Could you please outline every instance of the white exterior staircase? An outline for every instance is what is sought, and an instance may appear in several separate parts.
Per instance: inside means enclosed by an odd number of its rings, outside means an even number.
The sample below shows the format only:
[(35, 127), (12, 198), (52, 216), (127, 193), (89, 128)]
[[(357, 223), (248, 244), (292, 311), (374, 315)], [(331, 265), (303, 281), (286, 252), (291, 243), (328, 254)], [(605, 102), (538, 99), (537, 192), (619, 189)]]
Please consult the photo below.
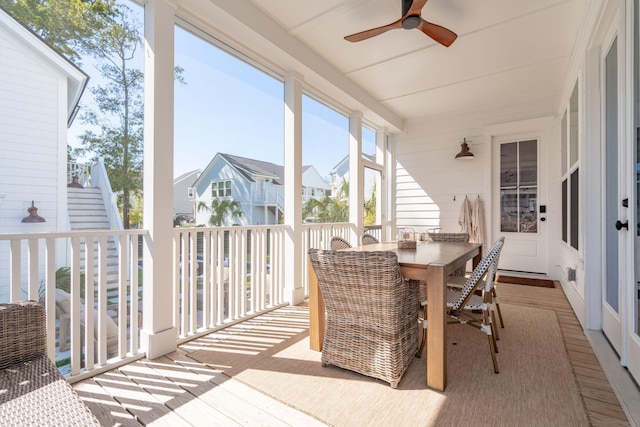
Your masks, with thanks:
[[(110, 223), (100, 188), (90, 187), (80, 188), (68, 187), (68, 209), (70, 225), (71, 230), (107, 230), (111, 229)], [(111, 289), (118, 286), (118, 254), (115, 242), (113, 238), (109, 238), (107, 244), (107, 289)], [(85, 262), (85, 255), (83, 251), (81, 254), (81, 262), (83, 266)], [(97, 259), (97, 255), (93, 259)]]

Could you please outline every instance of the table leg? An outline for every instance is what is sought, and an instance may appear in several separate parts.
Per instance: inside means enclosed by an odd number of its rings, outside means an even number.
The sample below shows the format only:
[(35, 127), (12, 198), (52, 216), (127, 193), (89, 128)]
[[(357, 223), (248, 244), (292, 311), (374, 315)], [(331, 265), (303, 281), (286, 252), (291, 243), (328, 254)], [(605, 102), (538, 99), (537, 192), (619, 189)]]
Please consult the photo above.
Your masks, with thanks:
[(444, 391), (447, 383), (447, 323), (445, 318), (446, 312), (446, 278), (444, 265), (438, 265), (430, 264), (427, 270), (427, 293), (428, 297), (427, 314), (428, 324), (426, 341), (427, 347), (426, 360), (427, 386), (440, 391)]
[(310, 261), (308, 261), (308, 277), (309, 299), (309, 327), (310, 349), (318, 351), (322, 351), (325, 327), (325, 309), (324, 302), (317, 283), (317, 277)]
[(473, 269), (475, 269), (482, 259), (483, 251), (482, 245), (478, 250), (478, 254), (473, 257), (472, 261), (472, 265)]

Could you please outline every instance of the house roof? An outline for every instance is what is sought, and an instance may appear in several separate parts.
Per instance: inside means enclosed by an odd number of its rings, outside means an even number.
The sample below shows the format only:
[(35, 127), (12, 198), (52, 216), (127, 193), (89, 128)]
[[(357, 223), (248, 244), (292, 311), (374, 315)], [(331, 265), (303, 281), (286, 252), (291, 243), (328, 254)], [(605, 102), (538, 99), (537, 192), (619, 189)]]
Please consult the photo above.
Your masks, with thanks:
[(186, 179), (193, 179), (193, 180), (197, 179), (202, 172), (202, 170), (201, 169), (198, 169), (187, 172), (186, 172), (174, 178), (174, 184), (175, 184)]
[(276, 164), (248, 158), (222, 153), (218, 153), (219, 156), (225, 159), (228, 163), (234, 167), (251, 182), (254, 182), (256, 177), (262, 177), (268, 179), (272, 179), (274, 184), (279, 185), (284, 185), (284, 167)]
[[(284, 167), (273, 163), (224, 153), (217, 153), (201, 174), (197, 178), (193, 185), (197, 186), (200, 180), (204, 178), (217, 160), (222, 159), (234, 168), (250, 182), (255, 182), (258, 177), (267, 179), (271, 179), (274, 185), (284, 185)], [(303, 173), (314, 167), (311, 165), (305, 165), (301, 167)], [(175, 182), (179, 177), (173, 180)]]
[[(334, 167), (332, 170), (332, 173), (336, 173), (340, 168), (344, 166), (344, 165), (349, 159), (349, 155), (347, 155), (341, 159)], [(363, 153), (362, 154), (362, 158), (371, 161), (371, 162), (375, 162), (375, 156)]]
[(46, 60), (56, 68), (67, 76), (67, 125), (70, 126), (77, 112), (80, 99), (89, 80), (89, 76), (77, 66), (65, 57), (52, 46), (30, 29), (17, 20), (9, 13), (4, 8), (0, 7), (0, 26), (12, 33), (17, 37), (21, 39), (31, 47), (33, 51)]

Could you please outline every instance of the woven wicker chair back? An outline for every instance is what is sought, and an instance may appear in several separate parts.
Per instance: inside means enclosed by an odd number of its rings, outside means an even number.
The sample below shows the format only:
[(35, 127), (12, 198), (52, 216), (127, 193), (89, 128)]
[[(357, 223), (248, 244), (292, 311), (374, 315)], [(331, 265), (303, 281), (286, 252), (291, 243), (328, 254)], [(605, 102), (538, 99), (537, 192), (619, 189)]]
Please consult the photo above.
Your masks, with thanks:
[(23, 363), (47, 354), (46, 341), (46, 330), (45, 311), (44, 307), (34, 301), (23, 301), (19, 302), (0, 304), (0, 348), (0, 370), (16, 364)]
[(366, 245), (379, 243), (379, 240), (374, 236), (370, 234), (366, 233), (364, 233), (361, 237), (361, 245)]
[(343, 238), (339, 236), (333, 236), (330, 242), (330, 246), (331, 250), (339, 250), (347, 248), (351, 248), (352, 246), (348, 241)]
[(429, 232), (428, 234), (430, 239), (435, 242), (446, 242), (444, 241), (453, 242), (469, 242), (470, 236), (468, 233), (455, 233)]
[(416, 325), (419, 304), (416, 286), (405, 281), (400, 274), (397, 255), (394, 251), (330, 251), (309, 249), (309, 258), (317, 278), (317, 282), (325, 304), (326, 314), (326, 326), (322, 354), (322, 363), (336, 366), (389, 382), (394, 389), (414, 357), (418, 344), (418, 329)]

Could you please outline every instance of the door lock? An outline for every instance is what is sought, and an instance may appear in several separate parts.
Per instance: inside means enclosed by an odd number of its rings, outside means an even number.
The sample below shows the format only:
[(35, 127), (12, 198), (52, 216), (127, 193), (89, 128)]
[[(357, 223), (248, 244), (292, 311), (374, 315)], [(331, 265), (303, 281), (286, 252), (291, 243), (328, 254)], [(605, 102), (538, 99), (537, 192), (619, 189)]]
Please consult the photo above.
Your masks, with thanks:
[(622, 229), (622, 228), (626, 228), (628, 231), (628, 220), (623, 223), (619, 220), (617, 220), (615, 226), (618, 231)]

